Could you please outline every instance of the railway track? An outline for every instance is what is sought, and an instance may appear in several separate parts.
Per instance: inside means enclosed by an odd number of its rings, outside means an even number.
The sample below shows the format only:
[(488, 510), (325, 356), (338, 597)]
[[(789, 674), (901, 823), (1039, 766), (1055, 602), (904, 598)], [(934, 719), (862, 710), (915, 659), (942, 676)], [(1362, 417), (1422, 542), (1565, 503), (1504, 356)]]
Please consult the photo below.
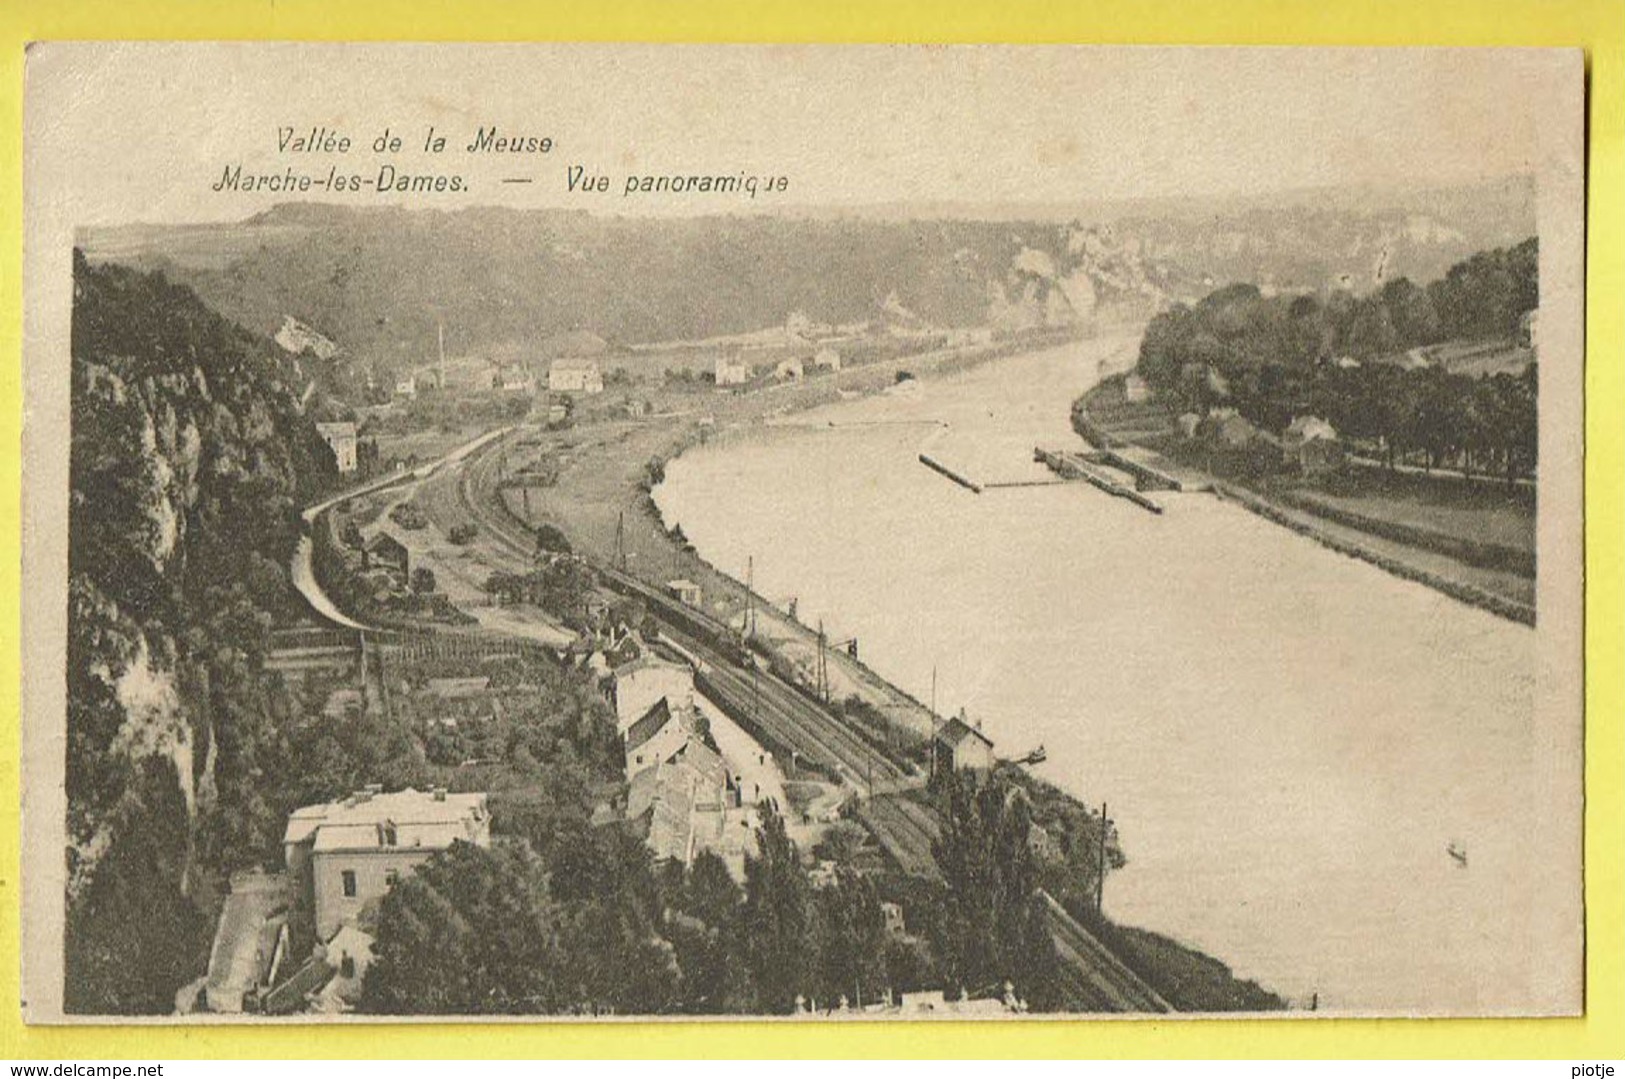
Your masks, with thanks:
[[(857, 811), (859, 817), (905, 873), (933, 880), (942, 880), (933, 852), (938, 830), (928, 811), (896, 797), (877, 797), (860, 804)], [(917, 809), (920, 814), (911, 813), (910, 809)]]
[(1072, 990), (1085, 1002), (1093, 1002), (1106, 1010), (1127, 1013), (1167, 1013), (1176, 1010), (1076, 920), (1048, 892), (1040, 892), (1049, 916), (1050, 929)]
[[(746, 673), (740, 669), (742, 656), (731, 655), (715, 643), (735, 636), (729, 626), (703, 612), (683, 604), (630, 575), (602, 566), (593, 568), (617, 590), (633, 593), (645, 600), (664, 633), (708, 665), (706, 675), (717, 704), (745, 723), (757, 725), (768, 739), (795, 752), (798, 757), (860, 789), (894, 786), (905, 779), (905, 772), (814, 702), (770, 672)], [(471, 455), (460, 470), (445, 479), (453, 484), (461, 511), (477, 522), (488, 538), (513, 556), (528, 562), (535, 548), (530, 526), (516, 519), (502, 500), (489, 474), (498, 440)]]

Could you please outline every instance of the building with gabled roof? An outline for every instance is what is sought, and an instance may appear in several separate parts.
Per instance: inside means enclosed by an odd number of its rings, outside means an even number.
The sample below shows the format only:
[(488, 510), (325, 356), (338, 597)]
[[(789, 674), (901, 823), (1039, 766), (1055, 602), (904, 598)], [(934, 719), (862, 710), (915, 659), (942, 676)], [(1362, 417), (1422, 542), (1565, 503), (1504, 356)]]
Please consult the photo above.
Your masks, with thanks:
[(604, 389), (603, 377), (596, 362), (586, 358), (566, 357), (554, 361), (549, 368), (548, 387), (552, 392), (576, 392), (588, 394), (601, 393)]
[(409, 552), (406, 546), (387, 531), (379, 531), (367, 540), (363, 547), (363, 569), (384, 568), (398, 572), (404, 579), (409, 569)]
[(386, 794), (375, 784), (338, 801), (302, 807), (289, 816), (283, 843), (289, 875), (312, 901), (317, 936), (324, 941), (358, 914), (366, 902), (382, 897), (396, 880), (459, 840), (489, 847), (490, 823), (486, 793), (449, 794), (443, 787), (421, 792), (411, 788)]
[(954, 772), (968, 769), (985, 772), (990, 771), (994, 767), (993, 742), (979, 728), (968, 723), (962, 715), (949, 720), (938, 729), (933, 738), (933, 749), (936, 769)]
[(692, 709), (694, 705), (693, 669), (686, 664), (671, 661), (646, 650), (636, 658), (614, 668), (613, 698), (616, 710), (618, 732), (624, 734), (628, 727), (637, 722), (661, 699), (668, 699), (673, 709)]

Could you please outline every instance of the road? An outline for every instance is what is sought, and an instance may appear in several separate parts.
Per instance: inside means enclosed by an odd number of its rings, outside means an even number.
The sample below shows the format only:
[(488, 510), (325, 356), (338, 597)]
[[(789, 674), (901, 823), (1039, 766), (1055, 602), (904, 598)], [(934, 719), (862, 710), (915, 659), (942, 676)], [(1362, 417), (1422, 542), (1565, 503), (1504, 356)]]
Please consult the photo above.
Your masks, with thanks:
[[(843, 721), (773, 674), (744, 667), (715, 642), (731, 635), (727, 627), (629, 575), (598, 566), (599, 572), (615, 589), (642, 596), (664, 634), (700, 660), (702, 690), (759, 741), (776, 752), (793, 754), (797, 761), (810, 764), (860, 790), (868, 791), (871, 779), (877, 792), (919, 783), (879, 751), (869, 745)], [(458, 458), (456, 473), (448, 471), (463, 511), (480, 527), (475, 543), (493, 546), (517, 568), (528, 564), (536, 545), (530, 529), (509, 512), (498, 491), (500, 454), (474, 452)]]

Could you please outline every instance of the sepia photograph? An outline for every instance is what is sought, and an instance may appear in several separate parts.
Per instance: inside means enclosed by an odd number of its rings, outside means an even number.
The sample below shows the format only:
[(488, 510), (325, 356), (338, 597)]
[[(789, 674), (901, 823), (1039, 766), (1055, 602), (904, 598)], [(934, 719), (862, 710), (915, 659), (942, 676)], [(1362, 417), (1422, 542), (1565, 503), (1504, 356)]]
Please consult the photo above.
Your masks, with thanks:
[(1577, 50), (147, 43), (46, 43), (27, 56), (23, 658), (23, 994), (29, 1023), (782, 1018), (807, 1020), (1580, 1015), (1584, 1006), (1582, 558), (1584, 83)]

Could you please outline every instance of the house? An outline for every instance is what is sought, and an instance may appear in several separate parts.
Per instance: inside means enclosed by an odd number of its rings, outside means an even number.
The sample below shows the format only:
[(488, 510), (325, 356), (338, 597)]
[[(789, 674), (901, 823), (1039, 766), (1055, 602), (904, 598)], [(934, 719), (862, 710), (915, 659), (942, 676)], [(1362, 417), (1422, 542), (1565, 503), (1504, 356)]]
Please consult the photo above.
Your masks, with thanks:
[(583, 358), (562, 358), (554, 361), (550, 367), (548, 377), (548, 387), (550, 391), (592, 394), (602, 393), (604, 382), (596, 362)]
[(1176, 425), (1182, 438), (1187, 441), (1195, 440), (1201, 426), (1202, 418), (1194, 412), (1187, 412), (1180, 415), (1176, 420)]
[(1142, 403), (1148, 400), (1150, 393), (1149, 387), (1144, 378), (1136, 374), (1129, 374), (1124, 381), (1123, 388), (1124, 400), (1129, 403)]
[(1221, 372), (1211, 364), (1191, 362), (1182, 366), (1180, 377), (1181, 383), (1188, 389), (1196, 391), (1208, 399), (1221, 399), (1228, 398), (1230, 394), (1229, 382)]
[(881, 902), (880, 907), (884, 926), (884, 930), (888, 937), (895, 939), (900, 939), (908, 936), (902, 906), (894, 902)]
[(816, 352), (812, 359), (813, 366), (818, 369), (838, 372), (842, 370), (842, 359), (838, 351), (829, 347), (823, 347)]
[(743, 385), (751, 379), (753, 373), (750, 365), (737, 357), (718, 357), (715, 362), (715, 382), (717, 386)]
[(775, 377), (787, 381), (798, 381), (804, 378), (805, 371), (803, 361), (799, 358), (789, 358), (778, 363), (775, 368)]
[(504, 365), (494, 374), (492, 379), (494, 387), (504, 392), (534, 394), (536, 387), (535, 377), (521, 364)]
[(383, 568), (398, 573), (404, 581), (409, 572), (409, 553), (405, 545), (385, 531), (379, 531), (367, 541), (363, 549), (363, 569)]
[(684, 604), (697, 607), (702, 603), (702, 591), (698, 585), (685, 579), (674, 579), (666, 583), (666, 589), (669, 594)]
[(667, 698), (660, 698), (643, 716), (626, 728), (622, 735), (626, 776), (629, 780), (641, 771), (670, 762), (682, 753), (691, 740), (698, 740), (699, 725), (692, 708), (673, 707)]
[(1329, 422), (1314, 416), (1306, 415), (1294, 418), (1282, 436), (1281, 445), (1284, 463), (1298, 467), (1304, 475), (1315, 475), (1340, 470), (1344, 463), (1344, 450), (1334, 427)]
[(460, 839), (484, 847), (490, 845), (490, 824), (486, 793), (449, 794), (444, 788), (421, 792), (411, 788), (387, 794), (374, 784), (339, 801), (302, 807), (290, 815), (283, 840), (285, 860), (291, 878), (311, 901), (318, 939), (329, 940), (343, 924), (353, 921), (367, 902), (382, 897), (396, 880)]
[(339, 351), (338, 344), (291, 316), (285, 316), (282, 325), (274, 336), (276, 343), (287, 352), (293, 355), (298, 355), (308, 350), (324, 361), (332, 359)]
[(1205, 422), (1208, 436), (1221, 448), (1232, 450), (1247, 449), (1259, 435), (1257, 429), (1233, 408), (1222, 408), (1210, 411)]
[(726, 789), (727, 773), (720, 757), (697, 739), (691, 739), (677, 757), (633, 774), (628, 789), (626, 819), (649, 847), (656, 862), (675, 861), (688, 866), (699, 851), (724, 845), (729, 818)]
[(1535, 308), (1524, 313), (1520, 318), (1517, 337), (1520, 345), (1527, 348), (1538, 351), (1538, 339), (1539, 309)]
[(991, 771), (994, 764), (993, 743), (978, 727), (967, 723), (962, 713), (939, 728), (933, 738), (933, 746), (935, 767), (947, 771), (957, 772), (968, 769), (983, 772)]
[(395, 385), (394, 392), (396, 396), (415, 397), (418, 390), (418, 383), (416, 377), (410, 374), (405, 377), (397, 380)]
[(357, 465), (357, 434), (356, 425), (351, 422), (325, 422), (316, 424), (316, 428), (334, 454), (337, 469), (341, 473), (355, 472)]
[(687, 664), (672, 662), (650, 652), (645, 652), (638, 657), (615, 668), (613, 692), (618, 731), (624, 734), (629, 727), (643, 717), (656, 702), (666, 698), (672, 707), (679, 709), (692, 709), (694, 705), (693, 671)]

